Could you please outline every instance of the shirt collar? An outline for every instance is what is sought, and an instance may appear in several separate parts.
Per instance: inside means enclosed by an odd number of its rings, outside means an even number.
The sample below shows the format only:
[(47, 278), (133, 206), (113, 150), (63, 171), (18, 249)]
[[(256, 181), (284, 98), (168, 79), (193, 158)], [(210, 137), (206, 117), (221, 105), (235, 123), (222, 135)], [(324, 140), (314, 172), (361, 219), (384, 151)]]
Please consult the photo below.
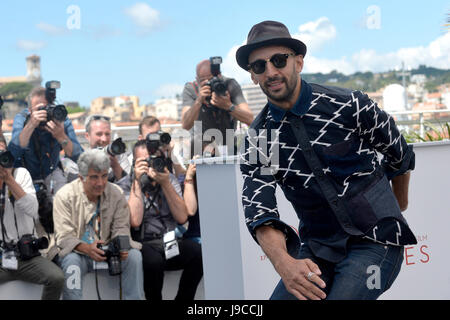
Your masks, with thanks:
[(311, 101), (312, 93), (312, 89), (310, 85), (305, 81), (301, 79), (301, 91), (298, 99), (294, 106), (289, 110), (285, 110), (277, 106), (271, 102), (268, 102), (269, 108), (270, 113), (274, 121), (279, 122), (282, 120), (288, 111), (298, 116), (302, 116), (308, 111)]

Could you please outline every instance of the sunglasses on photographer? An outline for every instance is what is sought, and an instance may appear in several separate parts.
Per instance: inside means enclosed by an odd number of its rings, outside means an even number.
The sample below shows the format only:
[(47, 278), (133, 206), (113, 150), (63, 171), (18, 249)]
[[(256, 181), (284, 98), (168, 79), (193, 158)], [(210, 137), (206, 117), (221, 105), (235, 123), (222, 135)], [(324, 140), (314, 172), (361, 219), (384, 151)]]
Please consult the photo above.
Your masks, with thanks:
[(109, 122), (110, 120), (111, 122), (111, 118), (106, 116), (100, 115), (93, 115), (90, 120), (93, 121), (104, 120)]
[(261, 59), (259, 59), (253, 62), (248, 65), (248, 69), (250, 69), (256, 74), (261, 74), (265, 72), (267, 62), (270, 61), (276, 68), (281, 69), (285, 67), (287, 63), (289, 56), (294, 56), (296, 55), (294, 53), (284, 54), (277, 53), (279, 54), (275, 54), (270, 58), (265, 60)]

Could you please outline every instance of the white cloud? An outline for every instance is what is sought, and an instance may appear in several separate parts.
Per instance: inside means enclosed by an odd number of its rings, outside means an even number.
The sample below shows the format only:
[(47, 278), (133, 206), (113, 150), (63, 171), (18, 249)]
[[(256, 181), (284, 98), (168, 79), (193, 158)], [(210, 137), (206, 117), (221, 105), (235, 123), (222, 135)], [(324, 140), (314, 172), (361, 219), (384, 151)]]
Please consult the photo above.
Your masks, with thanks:
[(164, 84), (157, 88), (154, 92), (155, 96), (157, 96), (163, 98), (172, 98), (176, 96), (177, 94), (181, 95), (184, 87), (184, 85), (180, 84), (168, 83), (170, 84)]
[(63, 27), (59, 27), (48, 23), (42, 22), (41, 22), (36, 25), (36, 26), (38, 29), (49, 35), (54, 36), (60, 36), (64, 35), (68, 33), (68, 31), (67, 29)]
[(313, 53), (317, 50), (321, 48), (324, 44), (334, 39), (337, 33), (336, 28), (327, 17), (321, 17), (315, 21), (308, 22), (299, 26), (298, 32), (292, 35), (292, 37), (302, 41), (307, 45), (308, 51), (309, 53)]
[(151, 32), (160, 25), (160, 12), (150, 7), (148, 4), (140, 2), (141, 3), (137, 3), (130, 7), (125, 9), (125, 14), (130, 17), (133, 22), (139, 29), (139, 33), (145, 34)]
[(30, 51), (34, 51), (42, 49), (46, 46), (46, 43), (42, 41), (21, 40), (20, 40), (18, 40), (16, 44), (16, 47), (21, 50)]
[(223, 59), (223, 63), (221, 67), (221, 71), (224, 76), (234, 78), (238, 82), (242, 84), (247, 83), (251, 83), (250, 74), (239, 66), (236, 61), (236, 52), (240, 46), (245, 45), (246, 41), (239, 45), (233, 46), (229, 51), (227, 55)]
[[(401, 48), (387, 53), (381, 54), (373, 49), (362, 49), (349, 56), (345, 56), (334, 59), (318, 58), (316, 53), (326, 44), (336, 38), (337, 33), (336, 28), (327, 17), (322, 17), (314, 21), (303, 24), (298, 27), (298, 32), (291, 35), (304, 42), (308, 48), (308, 52), (305, 58), (303, 73), (328, 73), (334, 70), (348, 75), (360, 71), (381, 72), (400, 68), (404, 61), (406, 68), (417, 68), (420, 64), (443, 69), (450, 69), (450, 32), (445, 33), (429, 43), (428, 45), (422, 46)], [(236, 45), (231, 48), (224, 59), (223, 68), (223, 74), (227, 76), (235, 78), (240, 84), (251, 83), (250, 75), (236, 64), (235, 53), (240, 46), (246, 43), (244, 40), (240, 45)]]

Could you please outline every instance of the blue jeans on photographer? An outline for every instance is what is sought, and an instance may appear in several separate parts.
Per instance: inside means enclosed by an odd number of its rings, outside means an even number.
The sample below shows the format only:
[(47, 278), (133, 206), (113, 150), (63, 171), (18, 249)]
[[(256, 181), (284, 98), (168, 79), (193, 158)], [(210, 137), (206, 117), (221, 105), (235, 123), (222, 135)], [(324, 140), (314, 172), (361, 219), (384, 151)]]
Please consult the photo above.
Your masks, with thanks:
[[(59, 263), (65, 277), (65, 282), (63, 292), (63, 300), (81, 300), (83, 291), (82, 286), (84, 275), (89, 272), (93, 272), (93, 260), (88, 256), (72, 252), (63, 258), (59, 258)], [(122, 275), (121, 273), (124, 300), (144, 300), (143, 279), (143, 271), (142, 256), (140, 251), (136, 249), (130, 249), (128, 253), (128, 259), (121, 261), (122, 269)], [(80, 277), (77, 279), (73, 277)]]
[[(308, 258), (317, 264), (322, 273), (320, 277), (326, 284), (326, 288), (322, 290), (327, 294), (326, 300), (374, 300), (390, 288), (400, 271), (404, 256), (404, 246), (388, 246), (364, 239), (354, 240), (350, 239), (348, 247), (347, 256), (341, 261), (337, 263), (332, 263), (316, 257), (312, 253), (307, 245), (303, 244), (296, 259), (303, 259)], [(272, 300), (295, 300), (298, 299), (287, 291), (281, 279), (270, 298)]]

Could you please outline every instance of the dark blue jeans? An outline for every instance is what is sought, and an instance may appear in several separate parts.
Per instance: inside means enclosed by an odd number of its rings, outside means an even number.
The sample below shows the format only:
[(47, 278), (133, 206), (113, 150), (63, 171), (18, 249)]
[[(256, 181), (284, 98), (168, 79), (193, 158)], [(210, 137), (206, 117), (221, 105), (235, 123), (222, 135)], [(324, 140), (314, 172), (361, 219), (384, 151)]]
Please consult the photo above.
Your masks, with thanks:
[[(321, 278), (326, 284), (324, 291), (327, 295), (327, 300), (375, 300), (384, 292), (390, 288), (400, 271), (403, 260), (404, 246), (387, 246), (373, 242), (369, 240), (349, 240), (348, 247), (348, 255), (340, 262), (335, 264), (314, 256), (306, 245), (302, 246), (297, 258), (302, 259), (308, 258), (318, 265), (322, 273)], [(272, 300), (294, 300), (297, 298), (289, 293), (286, 289), (281, 279), (270, 298)]]

